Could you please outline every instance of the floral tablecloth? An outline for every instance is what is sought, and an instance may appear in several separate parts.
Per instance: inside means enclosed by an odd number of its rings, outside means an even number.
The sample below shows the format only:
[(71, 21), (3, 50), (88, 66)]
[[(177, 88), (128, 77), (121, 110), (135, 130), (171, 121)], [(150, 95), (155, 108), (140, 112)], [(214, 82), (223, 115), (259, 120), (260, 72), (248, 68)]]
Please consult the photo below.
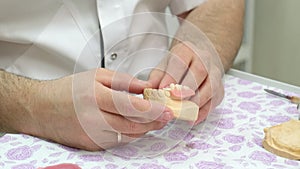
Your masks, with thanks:
[(223, 103), (213, 112), (209, 116), (205, 122), (193, 128), (190, 125), (183, 122), (172, 122), (164, 129), (150, 133), (144, 138), (131, 144), (106, 151), (98, 152), (89, 152), (71, 148), (26, 135), (21, 135), (7, 134), (0, 138), (0, 168), (27, 169), (42, 167), (63, 163), (71, 163), (76, 164), (85, 169), (108, 169), (123, 168), (156, 169), (175, 168), (183, 169), (187, 168), (192, 169), (215, 169), (256, 168), (269, 169), (273, 168), (277, 169), (300, 168), (300, 162), (279, 157), (269, 152), (262, 148), (262, 141), (264, 137), (263, 129), (286, 121), (292, 118), (298, 118), (298, 112), (295, 105), (285, 100), (268, 94), (264, 92), (263, 88), (270, 88), (281, 92), (285, 92), (278, 89), (241, 79), (227, 74), (224, 79), (226, 92)]

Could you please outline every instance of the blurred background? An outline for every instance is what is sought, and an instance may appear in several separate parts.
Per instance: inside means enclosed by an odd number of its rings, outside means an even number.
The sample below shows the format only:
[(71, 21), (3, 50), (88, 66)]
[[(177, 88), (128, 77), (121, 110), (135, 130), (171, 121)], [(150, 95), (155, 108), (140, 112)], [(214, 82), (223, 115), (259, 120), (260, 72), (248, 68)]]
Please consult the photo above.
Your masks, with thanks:
[(242, 46), (235, 61), (234, 68), (261, 76), (288, 83), (293, 85), (300, 86), (300, 9), (300, 0), (246, 0), (245, 32)]

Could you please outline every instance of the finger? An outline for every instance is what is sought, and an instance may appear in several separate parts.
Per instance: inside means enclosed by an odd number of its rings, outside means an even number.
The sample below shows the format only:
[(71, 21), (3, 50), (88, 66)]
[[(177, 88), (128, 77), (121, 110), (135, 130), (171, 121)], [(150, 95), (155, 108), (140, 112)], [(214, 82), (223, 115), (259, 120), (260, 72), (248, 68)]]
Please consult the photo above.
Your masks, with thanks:
[(123, 134), (132, 135), (139, 135), (142, 133), (146, 133), (153, 130), (158, 130), (162, 128), (166, 125), (166, 122), (152, 121), (154, 122), (146, 123), (141, 123), (127, 119), (122, 116), (109, 113), (103, 113), (103, 115), (107, 123), (115, 130)]
[(159, 88), (159, 87), (161, 80), (163, 77), (165, 73), (164, 71), (156, 68), (153, 70), (152, 71), (149, 76), (148, 82), (152, 84), (152, 88), (157, 88), (155, 89)]
[(165, 70), (167, 66), (169, 58), (168, 56), (167, 56), (163, 58), (161, 62), (160, 62), (158, 66), (152, 70), (149, 76), (148, 82), (152, 85), (152, 88), (157, 88), (155, 89), (159, 88), (159, 87), (161, 80), (165, 74)]
[[(188, 67), (189, 66), (185, 65), (180, 61), (179, 61), (178, 57), (175, 57), (175, 56), (170, 59), (170, 62), (160, 83), (159, 88), (164, 88), (171, 84), (171, 83), (178, 84), (179, 84), (186, 71)], [(175, 66), (176, 65), (178, 66)]]
[(134, 121), (145, 123), (151, 122), (155, 120), (160, 121), (164, 121), (168, 122), (174, 118), (174, 114), (170, 108), (169, 108), (165, 105), (154, 101), (150, 101), (131, 96), (130, 95), (128, 100), (125, 95), (119, 95), (117, 99), (114, 100), (114, 104), (117, 111), (121, 115)]
[[(176, 89), (176, 84), (174, 89), (172, 89), (172, 83), (170, 86), (171, 90), (170, 91), (170, 97), (173, 99), (178, 100), (182, 100), (186, 98), (188, 98), (195, 95), (195, 91), (186, 86), (181, 87), (183, 86), (181, 86), (179, 90), (177, 87)], [(174, 84), (173, 85), (174, 87)]]
[[(221, 96), (217, 96), (219, 97), (215, 97), (204, 104), (199, 110), (198, 118), (194, 124), (196, 125), (200, 123), (206, 119), (210, 112), (212, 112), (217, 106), (221, 101), (223, 97)], [(221, 94), (219, 95), (222, 95), (222, 92), (217, 92)], [(215, 101), (212, 100), (216, 99), (215, 100)]]
[(129, 95), (126, 93), (112, 90), (101, 86), (102, 85), (97, 85), (96, 94), (96, 98), (99, 108), (104, 111), (116, 114), (123, 116), (127, 118), (132, 118), (137, 119), (141, 122), (146, 122), (144, 123), (150, 122), (154, 120), (164, 119), (169, 122), (173, 117), (173, 113), (171, 109), (164, 105), (146, 100), (133, 96)]
[[(101, 135), (101, 139), (100, 137), (96, 140), (94, 140), (96, 144), (100, 147), (105, 150), (116, 146), (119, 145), (126, 144), (132, 141), (133, 141), (140, 136), (142, 136), (142, 134), (135, 134), (128, 136), (117, 131), (109, 130), (105, 131), (102, 131)], [(118, 136), (119, 134), (117, 133), (120, 133), (120, 136), (122, 138), (118, 138), (119, 136)]]
[(206, 104), (199, 109), (198, 118), (195, 122), (194, 125), (197, 125), (206, 119), (208, 115), (212, 110), (212, 106), (211, 102), (212, 103), (210, 99)]
[(212, 91), (216, 91), (214, 92), (214, 96), (212, 100), (213, 105), (217, 105), (216, 106), (221, 103), (224, 96), (224, 85), (222, 80), (223, 72), (218, 69), (214, 69), (214, 71), (213, 76), (209, 76), (211, 77), (210, 79), (210, 83), (212, 87)]
[[(145, 136), (146, 133), (134, 134), (128, 134), (122, 133), (123, 136), (134, 139), (140, 138), (144, 136)], [(122, 142), (124, 142), (123, 140)]]
[(178, 44), (172, 49), (172, 54), (171, 54), (165, 74), (162, 80), (159, 88), (163, 88), (167, 86), (172, 83), (180, 83), (180, 82), (188, 69), (190, 64), (192, 61), (195, 54), (188, 46), (182, 43)]
[(224, 92), (225, 94), (224, 89), (224, 87), (222, 81), (219, 86), (221, 86), (216, 89), (217, 90), (214, 97), (210, 100), (212, 100), (212, 106), (215, 107), (219, 105), (222, 101), (224, 97)]
[(140, 80), (128, 74), (116, 72), (106, 69), (98, 69), (96, 72), (96, 80), (101, 83), (105, 86), (114, 90), (123, 91), (127, 91), (131, 93), (142, 93), (144, 89), (144, 88), (151, 87), (152, 87), (151, 83), (148, 83), (150, 82)]
[(120, 138), (118, 138), (118, 131), (104, 131), (106, 132), (105, 137), (110, 139), (107, 139), (99, 144), (99, 146), (103, 149), (108, 149), (114, 147), (118, 145), (124, 145), (136, 140), (139, 138), (142, 138), (145, 134), (146, 133), (134, 134), (128, 134), (120, 133)]
[(190, 66), (188, 71), (187, 71), (186, 75), (183, 79), (181, 83), (182, 85), (187, 86), (194, 90), (197, 90), (198, 88), (204, 81), (207, 77), (208, 76), (208, 72), (205, 66), (200, 59), (194, 59)]
[(200, 107), (204, 106), (208, 101), (209, 100), (213, 97), (214, 92), (211, 87), (209, 78), (206, 78), (203, 83), (200, 87), (196, 92), (195, 96), (192, 97), (191, 100), (192, 101), (194, 102)]
[(212, 94), (211, 93), (212, 103), (214, 105), (218, 105), (222, 100), (224, 96), (224, 87), (222, 79), (223, 74), (222, 73), (218, 68), (213, 68), (209, 74), (208, 78), (206, 80), (208, 86), (210, 86)]
[(209, 113), (210, 112), (214, 110), (221, 102), (224, 96), (224, 87), (222, 87), (222, 83), (220, 83), (220, 87), (215, 90), (218, 90), (214, 93), (217, 93), (202, 106), (200, 106), (198, 117), (198, 120), (194, 123), (197, 124), (198, 124), (206, 119)]

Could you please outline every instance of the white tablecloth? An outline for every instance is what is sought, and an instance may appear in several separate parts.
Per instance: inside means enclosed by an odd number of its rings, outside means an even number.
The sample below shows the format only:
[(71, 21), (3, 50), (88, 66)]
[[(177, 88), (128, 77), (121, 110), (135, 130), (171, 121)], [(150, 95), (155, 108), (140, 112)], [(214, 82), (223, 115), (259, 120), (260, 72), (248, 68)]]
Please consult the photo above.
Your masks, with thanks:
[[(76, 164), (85, 169), (105, 169), (126, 168), (153, 169), (178, 168), (183, 169), (187, 168), (210, 169), (236, 169), (246, 168), (257, 169), (261, 168), (264, 169), (273, 168), (277, 169), (300, 168), (300, 162), (279, 157), (265, 150), (262, 146), (262, 141), (264, 137), (263, 129), (286, 121), (292, 118), (298, 118), (298, 113), (295, 105), (286, 100), (270, 95), (264, 92), (263, 88), (274, 88), (257, 83), (241, 79), (230, 75), (225, 75), (225, 97), (223, 103), (213, 112), (209, 116), (206, 121), (196, 127), (192, 128), (186, 123), (175, 121), (162, 130), (150, 133), (145, 138), (128, 145), (107, 151), (97, 152), (90, 152), (74, 149), (26, 135), (14, 134), (7, 134), (0, 138), (0, 168), (29, 169), (63, 163), (71, 163)], [(274, 89), (281, 92), (286, 92), (279, 89)]]

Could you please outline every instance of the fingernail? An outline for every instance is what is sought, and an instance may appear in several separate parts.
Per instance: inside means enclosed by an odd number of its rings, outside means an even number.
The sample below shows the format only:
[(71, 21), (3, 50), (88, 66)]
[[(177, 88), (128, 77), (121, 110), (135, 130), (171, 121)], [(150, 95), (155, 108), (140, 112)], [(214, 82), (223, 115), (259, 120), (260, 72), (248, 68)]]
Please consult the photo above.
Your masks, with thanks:
[(169, 121), (173, 119), (173, 116), (171, 112), (164, 112), (163, 117), (164, 122), (165, 121)]

